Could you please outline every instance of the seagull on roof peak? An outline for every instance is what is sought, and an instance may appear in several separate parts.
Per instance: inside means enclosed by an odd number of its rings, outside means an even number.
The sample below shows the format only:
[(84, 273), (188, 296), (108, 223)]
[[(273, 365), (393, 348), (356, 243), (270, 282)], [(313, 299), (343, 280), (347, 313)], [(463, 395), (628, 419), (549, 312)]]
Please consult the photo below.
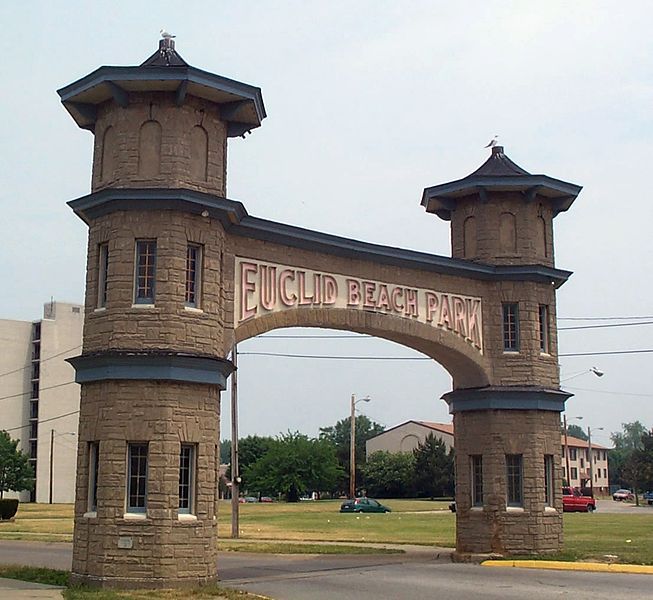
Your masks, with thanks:
[(498, 139), (498, 135), (495, 135), (491, 141), (484, 147), (487, 148), (492, 148), (497, 145), (498, 142), (497, 137)]
[(163, 28), (160, 30), (160, 34), (163, 39), (171, 39), (176, 37), (177, 36), (173, 35), (167, 31), (166, 32), (165, 28)]

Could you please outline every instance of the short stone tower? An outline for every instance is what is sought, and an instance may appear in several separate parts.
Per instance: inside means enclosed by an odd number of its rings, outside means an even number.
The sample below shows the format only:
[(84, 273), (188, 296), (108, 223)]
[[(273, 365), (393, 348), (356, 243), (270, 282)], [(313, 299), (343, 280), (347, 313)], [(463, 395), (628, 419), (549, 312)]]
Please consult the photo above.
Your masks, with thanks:
[(560, 419), (568, 394), (560, 390), (557, 351), (555, 288), (565, 280), (553, 275), (553, 217), (569, 208), (582, 187), (541, 175), (532, 175), (511, 161), (497, 145), (488, 160), (476, 171), (463, 179), (425, 189), (421, 200), (427, 211), (451, 222), (452, 257), (495, 266), (497, 272), (512, 272), (498, 283), (487, 297), (483, 317), (488, 343), (483, 352), (491, 366), (489, 387), (454, 390), (444, 396), (454, 417), (456, 457), (457, 549), (458, 553), (495, 552), (506, 554), (558, 551), (562, 542), (562, 508), (559, 488), (562, 481)]
[(173, 39), (162, 39), (159, 50), (138, 67), (103, 67), (59, 91), (63, 103), (79, 126), (95, 133), (92, 193), (69, 203), (89, 228), (83, 353), (71, 361), (82, 389), (81, 398), (73, 563), (74, 580), (110, 587), (177, 587), (216, 580), (217, 478), (219, 463), (219, 395), (233, 367), (224, 357), (225, 285), (223, 278), (227, 139), (258, 127), (265, 115), (260, 89), (191, 67), (175, 51)]

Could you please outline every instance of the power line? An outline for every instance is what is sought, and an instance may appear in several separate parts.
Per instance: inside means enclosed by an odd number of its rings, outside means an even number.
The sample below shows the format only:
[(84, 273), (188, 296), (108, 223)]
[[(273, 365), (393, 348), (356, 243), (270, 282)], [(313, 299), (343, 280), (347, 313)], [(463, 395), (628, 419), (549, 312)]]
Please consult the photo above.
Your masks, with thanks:
[(559, 354), (558, 357), (575, 357), (586, 356), (609, 355), (634, 354), (643, 353), (653, 353), (653, 349), (640, 349), (636, 350), (609, 351), (592, 352), (582, 353), (575, 353)]
[(557, 320), (584, 321), (598, 321), (619, 320), (623, 321), (632, 320), (648, 320), (653, 319), (653, 315), (649, 316), (642, 316), (630, 315), (632, 316), (615, 317), (617, 316), (603, 317), (558, 317)]
[(631, 393), (619, 391), (610, 391), (593, 389), (573, 387), (571, 386), (563, 386), (567, 389), (572, 390), (584, 391), (588, 392), (606, 394), (626, 396), (641, 397), (653, 397), (653, 394), (647, 394)]
[(643, 322), (621, 323), (610, 324), (590, 325), (581, 326), (565, 327), (559, 327), (557, 331), (580, 330), (587, 329), (610, 328), (636, 326), (649, 325), (653, 324), (653, 321), (645, 321)]
[[(65, 383), (39, 388), (39, 392), (57, 388), (76, 383), (75, 381), (70, 381)], [(31, 393), (29, 390), (28, 392), (24, 392), (6, 396), (0, 397), (0, 400), (4, 400), (23, 396), (27, 395)], [(34, 398), (35, 401), (39, 398)]]
[[(355, 356), (347, 355), (343, 356), (335, 355), (330, 356), (326, 355), (319, 355), (297, 354), (269, 352), (241, 352), (241, 355), (293, 358), (310, 359), (341, 360), (379, 360), (402, 361), (435, 360), (429, 357), (398, 357), (376, 356)], [(653, 349), (642, 349), (640, 350), (606, 351), (598, 352), (558, 354), (559, 357), (575, 357), (584, 356), (607, 355), (633, 354), (640, 353), (653, 353)]]
[[(48, 361), (63, 355), (74, 350), (77, 350), (83, 346), (79, 345), (78, 346), (66, 350), (59, 353), (40, 360), (36, 360), (32, 361), (41, 364)], [(28, 369), (30, 369), (32, 365), (30, 363), (25, 366), (0, 374), (0, 377), (2, 377)]]
[[(81, 411), (77, 410), (74, 411), (38, 421), (38, 425), (39, 424), (50, 422), (64, 417), (73, 415), (78, 413)], [(3, 430), (9, 432), (27, 428), (31, 426), (31, 423), (26, 425)]]

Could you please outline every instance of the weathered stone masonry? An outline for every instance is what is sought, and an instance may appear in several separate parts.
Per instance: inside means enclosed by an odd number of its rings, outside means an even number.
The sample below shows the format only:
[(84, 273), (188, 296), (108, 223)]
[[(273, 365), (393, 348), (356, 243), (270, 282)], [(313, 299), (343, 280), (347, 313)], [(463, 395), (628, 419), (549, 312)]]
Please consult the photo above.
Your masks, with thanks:
[[(243, 205), (225, 198), (227, 139), (258, 127), (265, 115), (260, 89), (190, 67), (176, 52), (172, 40), (161, 40), (160, 50), (138, 67), (103, 67), (59, 91), (64, 105), (79, 126), (95, 133), (92, 193), (69, 203), (89, 228), (84, 346), (81, 356), (71, 360), (82, 386), (73, 562), (73, 579), (107, 587), (162, 587), (192, 585), (216, 580), (216, 509), (220, 393), (233, 367), (227, 358), (234, 343), (273, 329), (292, 326), (326, 327), (372, 334), (415, 348), (441, 363), (453, 377), (453, 390), (445, 395), (455, 422), (457, 487), (457, 552), (521, 553), (558, 551), (562, 538), (559, 414), (568, 395), (559, 389), (554, 292), (571, 274), (554, 267), (553, 218), (569, 207), (581, 188), (543, 175), (531, 175), (516, 165), (497, 147), (484, 165), (464, 179), (424, 189), (422, 200), (425, 210), (451, 222), (452, 258), (374, 245), (268, 221), (248, 215)], [(379, 306), (276, 304), (241, 319), (234, 300), (244, 292), (237, 261), (277, 265), (366, 282), (367, 288), (400, 286), (481, 301), (482, 345), (469, 342), (446, 318), (437, 324)], [(517, 457), (520, 465), (518, 506), (508, 506), (508, 457)], [(517, 347), (506, 351), (504, 303), (512, 306)], [(472, 459), (482, 462), (482, 502), (472, 503), (473, 487)], [(146, 449), (147, 473), (128, 461), (133, 445)], [(135, 297), (145, 269), (138, 261), (146, 261), (151, 274), (149, 296)], [(131, 489), (141, 490), (141, 506), (129, 508), (128, 496)], [(197, 301), (187, 302), (188, 281), (196, 282)], [(149, 259), (136, 254), (137, 244), (151, 243)], [(188, 260), (189, 245), (198, 250), (197, 272)], [(186, 495), (192, 489), (190, 507), (181, 505), (182, 479)], [(545, 460), (550, 470), (550, 485), (545, 487)], [(193, 474), (189, 485), (180, 473)]]

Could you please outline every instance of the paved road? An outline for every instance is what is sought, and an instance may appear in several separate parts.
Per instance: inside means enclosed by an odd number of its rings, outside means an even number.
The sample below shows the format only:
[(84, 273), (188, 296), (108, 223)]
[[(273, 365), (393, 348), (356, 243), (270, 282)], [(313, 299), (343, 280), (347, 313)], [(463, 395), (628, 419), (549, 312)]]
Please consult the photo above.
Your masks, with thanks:
[(602, 500), (597, 500), (597, 513), (614, 514), (644, 514), (653, 515), (653, 506), (649, 505), (640, 496), (640, 506), (637, 506), (633, 503), (614, 501), (610, 499)]
[[(550, 571), (508, 568), (489, 568), (476, 565), (451, 564), (436, 554), (413, 553), (406, 555), (277, 555), (238, 553), (219, 553), (220, 579), (224, 585), (263, 594), (278, 600), (377, 600), (382, 599), (415, 600), (436, 597), (440, 600), (505, 600), (531, 598), (550, 600), (565, 597), (575, 600), (613, 600), (620, 597), (630, 600), (651, 599), (653, 586), (653, 576)], [(0, 541), (0, 564), (12, 563), (70, 569), (72, 544)]]

